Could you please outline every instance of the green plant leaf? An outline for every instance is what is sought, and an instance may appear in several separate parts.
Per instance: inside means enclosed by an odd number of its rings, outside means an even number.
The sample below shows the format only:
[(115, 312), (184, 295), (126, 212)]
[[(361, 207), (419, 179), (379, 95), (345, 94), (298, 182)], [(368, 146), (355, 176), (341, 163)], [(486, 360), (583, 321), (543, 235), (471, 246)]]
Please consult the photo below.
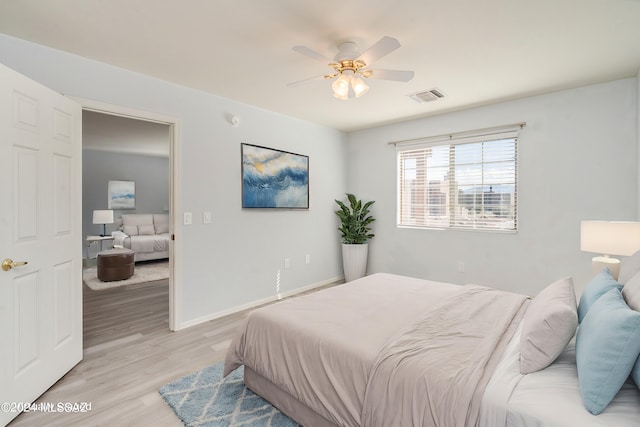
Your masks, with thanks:
[(343, 243), (352, 244), (363, 244), (369, 239), (375, 236), (371, 231), (369, 225), (376, 219), (369, 215), (369, 210), (375, 201), (369, 201), (364, 204), (352, 194), (346, 193), (347, 198), (349, 202), (349, 206), (339, 200), (335, 200), (341, 210), (334, 211), (341, 221), (341, 225), (338, 229), (341, 233)]

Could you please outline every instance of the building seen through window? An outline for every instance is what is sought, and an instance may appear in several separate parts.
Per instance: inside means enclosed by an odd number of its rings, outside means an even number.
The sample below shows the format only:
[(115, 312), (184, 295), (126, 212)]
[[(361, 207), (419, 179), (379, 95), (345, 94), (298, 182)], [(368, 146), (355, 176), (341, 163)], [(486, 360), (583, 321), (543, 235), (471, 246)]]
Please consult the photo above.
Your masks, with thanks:
[(517, 137), (513, 137), (462, 143), (432, 144), (426, 147), (400, 150), (398, 154), (399, 168), (399, 202), (398, 225), (420, 227), (501, 230), (517, 230)]

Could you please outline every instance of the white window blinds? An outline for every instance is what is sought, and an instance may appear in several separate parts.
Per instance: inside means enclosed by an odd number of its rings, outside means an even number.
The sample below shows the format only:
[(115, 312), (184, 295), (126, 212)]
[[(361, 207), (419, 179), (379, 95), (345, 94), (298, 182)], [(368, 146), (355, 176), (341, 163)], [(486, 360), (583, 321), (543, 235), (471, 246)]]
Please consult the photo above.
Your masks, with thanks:
[(398, 226), (515, 231), (517, 227), (517, 145), (519, 125), (508, 128), (503, 128), (394, 143), (398, 150)]

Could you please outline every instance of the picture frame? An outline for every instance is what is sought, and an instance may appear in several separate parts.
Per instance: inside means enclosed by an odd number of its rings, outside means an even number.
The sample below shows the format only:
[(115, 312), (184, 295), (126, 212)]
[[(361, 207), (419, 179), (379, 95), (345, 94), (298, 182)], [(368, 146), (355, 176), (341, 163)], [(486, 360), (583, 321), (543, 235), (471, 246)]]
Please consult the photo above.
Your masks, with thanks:
[(257, 145), (241, 143), (242, 168), (242, 208), (269, 208), (292, 209), (309, 209), (309, 156)]
[(110, 180), (108, 183), (108, 209), (118, 210), (119, 209), (135, 209), (135, 181), (130, 181)]

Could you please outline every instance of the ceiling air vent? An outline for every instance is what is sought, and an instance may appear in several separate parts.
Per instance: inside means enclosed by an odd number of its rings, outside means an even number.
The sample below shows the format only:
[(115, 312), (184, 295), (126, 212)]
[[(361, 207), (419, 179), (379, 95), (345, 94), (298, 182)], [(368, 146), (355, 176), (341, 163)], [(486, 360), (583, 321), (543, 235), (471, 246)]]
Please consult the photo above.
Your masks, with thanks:
[(412, 99), (417, 102), (430, 102), (435, 101), (444, 97), (445, 96), (439, 89), (432, 89), (408, 95)]

